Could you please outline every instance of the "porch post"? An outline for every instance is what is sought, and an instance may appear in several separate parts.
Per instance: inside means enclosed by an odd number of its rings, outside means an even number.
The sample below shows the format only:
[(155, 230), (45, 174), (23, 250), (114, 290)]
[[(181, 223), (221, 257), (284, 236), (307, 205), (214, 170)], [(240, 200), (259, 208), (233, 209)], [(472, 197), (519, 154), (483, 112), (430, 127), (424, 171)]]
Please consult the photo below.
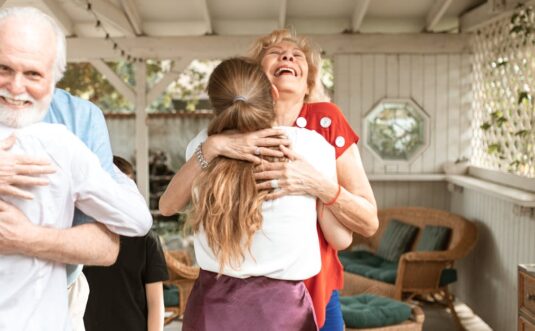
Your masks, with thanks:
[(148, 204), (149, 200), (149, 179), (148, 156), (149, 142), (147, 118), (146, 81), (146, 62), (135, 62), (136, 92), (136, 102), (135, 107), (136, 111), (135, 122), (135, 141), (136, 159), (137, 185), (142, 195), (144, 196)]

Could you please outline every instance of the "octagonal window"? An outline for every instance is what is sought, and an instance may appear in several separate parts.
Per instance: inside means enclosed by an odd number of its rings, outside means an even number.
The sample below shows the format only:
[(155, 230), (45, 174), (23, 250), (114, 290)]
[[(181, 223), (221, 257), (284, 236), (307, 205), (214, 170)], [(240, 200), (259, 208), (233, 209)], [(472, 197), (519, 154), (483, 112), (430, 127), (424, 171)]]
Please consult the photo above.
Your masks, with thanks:
[(427, 114), (413, 101), (409, 99), (405, 100), (384, 99), (380, 102), (367, 114), (364, 122), (365, 138), (366, 145), (381, 159), (389, 161), (411, 161), (423, 151), (428, 144), (428, 133), (429, 119)]

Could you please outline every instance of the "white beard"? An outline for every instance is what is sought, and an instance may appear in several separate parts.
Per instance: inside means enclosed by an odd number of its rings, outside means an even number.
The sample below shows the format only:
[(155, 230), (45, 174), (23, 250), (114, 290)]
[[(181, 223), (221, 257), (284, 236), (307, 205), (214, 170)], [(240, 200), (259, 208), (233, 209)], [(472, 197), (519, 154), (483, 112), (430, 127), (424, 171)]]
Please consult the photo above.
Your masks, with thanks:
[(49, 107), (53, 94), (53, 88), (51, 93), (40, 100), (36, 100), (28, 94), (26, 93), (14, 96), (5, 89), (0, 89), (0, 97), (6, 97), (12, 99), (23, 101), (27, 101), (31, 103), (31, 106), (26, 107), (15, 110), (4, 104), (0, 104), (0, 123), (13, 128), (21, 128), (41, 121), (45, 115)]

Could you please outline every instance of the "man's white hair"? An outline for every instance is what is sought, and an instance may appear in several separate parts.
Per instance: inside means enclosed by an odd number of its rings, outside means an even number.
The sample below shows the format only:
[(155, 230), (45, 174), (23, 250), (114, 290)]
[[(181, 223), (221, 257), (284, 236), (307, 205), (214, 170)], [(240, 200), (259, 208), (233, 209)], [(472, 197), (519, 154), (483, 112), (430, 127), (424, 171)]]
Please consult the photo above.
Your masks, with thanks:
[(37, 8), (31, 7), (10, 7), (6, 8), (0, 9), (0, 23), (10, 18), (17, 17), (27, 18), (25, 25), (26, 24), (31, 24), (37, 22), (48, 24), (55, 33), (56, 47), (55, 64), (53, 72), (54, 83), (57, 83), (62, 78), (66, 68), (66, 40), (65, 35), (57, 23), (54, 19)]

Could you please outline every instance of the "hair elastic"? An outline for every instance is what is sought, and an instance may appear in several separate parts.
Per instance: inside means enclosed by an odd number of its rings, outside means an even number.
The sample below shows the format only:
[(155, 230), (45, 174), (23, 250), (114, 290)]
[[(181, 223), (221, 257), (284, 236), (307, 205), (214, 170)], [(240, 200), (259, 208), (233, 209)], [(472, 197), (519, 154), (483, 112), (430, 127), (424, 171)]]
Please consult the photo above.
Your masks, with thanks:
[(243, 101), (246, 102), (247, 100), (248, 99), (244, 96), (236, 96), (233, 98), (233, 102), (239, 101)]

